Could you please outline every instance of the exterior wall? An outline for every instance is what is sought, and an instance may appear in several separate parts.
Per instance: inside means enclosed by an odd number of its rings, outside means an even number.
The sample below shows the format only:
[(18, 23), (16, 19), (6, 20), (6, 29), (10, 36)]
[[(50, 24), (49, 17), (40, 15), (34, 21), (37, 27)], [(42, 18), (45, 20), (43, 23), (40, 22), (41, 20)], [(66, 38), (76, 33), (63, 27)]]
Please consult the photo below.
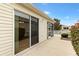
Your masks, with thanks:
[(13, 55), (13, 8), (8, 4), (1, 4), (0, 2), (0, 56), (3, 55)]
[(21, 11), (25, 13), (36, 17), (39, 18), (39, 42), (41, 42), (45, 40), (47, 40), (47, 20), (44, 18), (40, 16), (28, 9), (23, 6), (22, 6), (15, 4), (0, 4), (0, 55), (14, 55), (14, 16), (13, 18), (14, 14), (13, 16), (14, 12), (13, 14), (15, 8), (15, 10), (17, 10)]
[(47, 40), (47, 21), (42, 19), (40, 19), (39, 22), (39, 42), (41, 42), (45, 40)]

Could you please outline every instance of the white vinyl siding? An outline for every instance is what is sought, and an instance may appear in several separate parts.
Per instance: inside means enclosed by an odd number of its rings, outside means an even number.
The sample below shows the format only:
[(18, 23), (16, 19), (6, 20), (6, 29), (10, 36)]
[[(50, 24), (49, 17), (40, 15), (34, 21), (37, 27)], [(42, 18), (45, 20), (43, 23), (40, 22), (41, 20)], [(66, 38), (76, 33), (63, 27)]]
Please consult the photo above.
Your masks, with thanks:
[(3, 55), (13, 55), (13, 8), (9, 5), (11, 4), (0, 4), (0, 56)]
[(43, 42), (41, 41), (47, 40), (47, 21), (43, 19), (40, 19), (39, 22), (39, 42)]

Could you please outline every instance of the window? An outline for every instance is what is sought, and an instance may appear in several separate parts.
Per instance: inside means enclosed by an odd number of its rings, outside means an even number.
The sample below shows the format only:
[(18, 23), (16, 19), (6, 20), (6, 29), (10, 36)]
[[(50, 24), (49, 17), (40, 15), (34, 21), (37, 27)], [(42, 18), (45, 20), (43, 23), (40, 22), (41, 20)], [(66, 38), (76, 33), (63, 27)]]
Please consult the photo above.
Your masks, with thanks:
[(51, 36), (52, 38), (53, 34), (53, 24), (48, 22), (47, 24), (48, 24), (47, 28), (48, 26), (47, 30), (48, 28), (48, 37)]

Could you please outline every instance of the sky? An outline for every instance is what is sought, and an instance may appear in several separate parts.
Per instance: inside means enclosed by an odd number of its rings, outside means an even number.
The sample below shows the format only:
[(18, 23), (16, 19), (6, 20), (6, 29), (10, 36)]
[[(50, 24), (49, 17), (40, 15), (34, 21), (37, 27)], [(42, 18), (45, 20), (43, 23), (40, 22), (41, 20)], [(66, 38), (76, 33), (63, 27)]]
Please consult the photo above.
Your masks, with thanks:
[(50, 17), (53, 18), (55, 18), (59, 19), (61, 24), (64, 25), (69, 25), (67, 26), (74, 25), (79, 19), (79, 3), (34, 3), (33, 5), (37, 8), (42, 11)]

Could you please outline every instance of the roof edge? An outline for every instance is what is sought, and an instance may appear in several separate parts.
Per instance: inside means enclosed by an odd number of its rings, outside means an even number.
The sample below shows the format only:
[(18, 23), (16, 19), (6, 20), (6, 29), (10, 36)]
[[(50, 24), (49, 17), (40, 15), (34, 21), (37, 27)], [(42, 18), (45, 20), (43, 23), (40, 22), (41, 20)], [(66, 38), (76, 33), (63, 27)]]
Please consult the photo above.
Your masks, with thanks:
[(29, 3), (19, 3), (22, 5), (29, 8), (30, 9), (35, 12), (39, 15), (50, 20), (51, 21), (55, 22), (54, 19), (51, 18), (46, 14), (35, 7), (31, 4)]

